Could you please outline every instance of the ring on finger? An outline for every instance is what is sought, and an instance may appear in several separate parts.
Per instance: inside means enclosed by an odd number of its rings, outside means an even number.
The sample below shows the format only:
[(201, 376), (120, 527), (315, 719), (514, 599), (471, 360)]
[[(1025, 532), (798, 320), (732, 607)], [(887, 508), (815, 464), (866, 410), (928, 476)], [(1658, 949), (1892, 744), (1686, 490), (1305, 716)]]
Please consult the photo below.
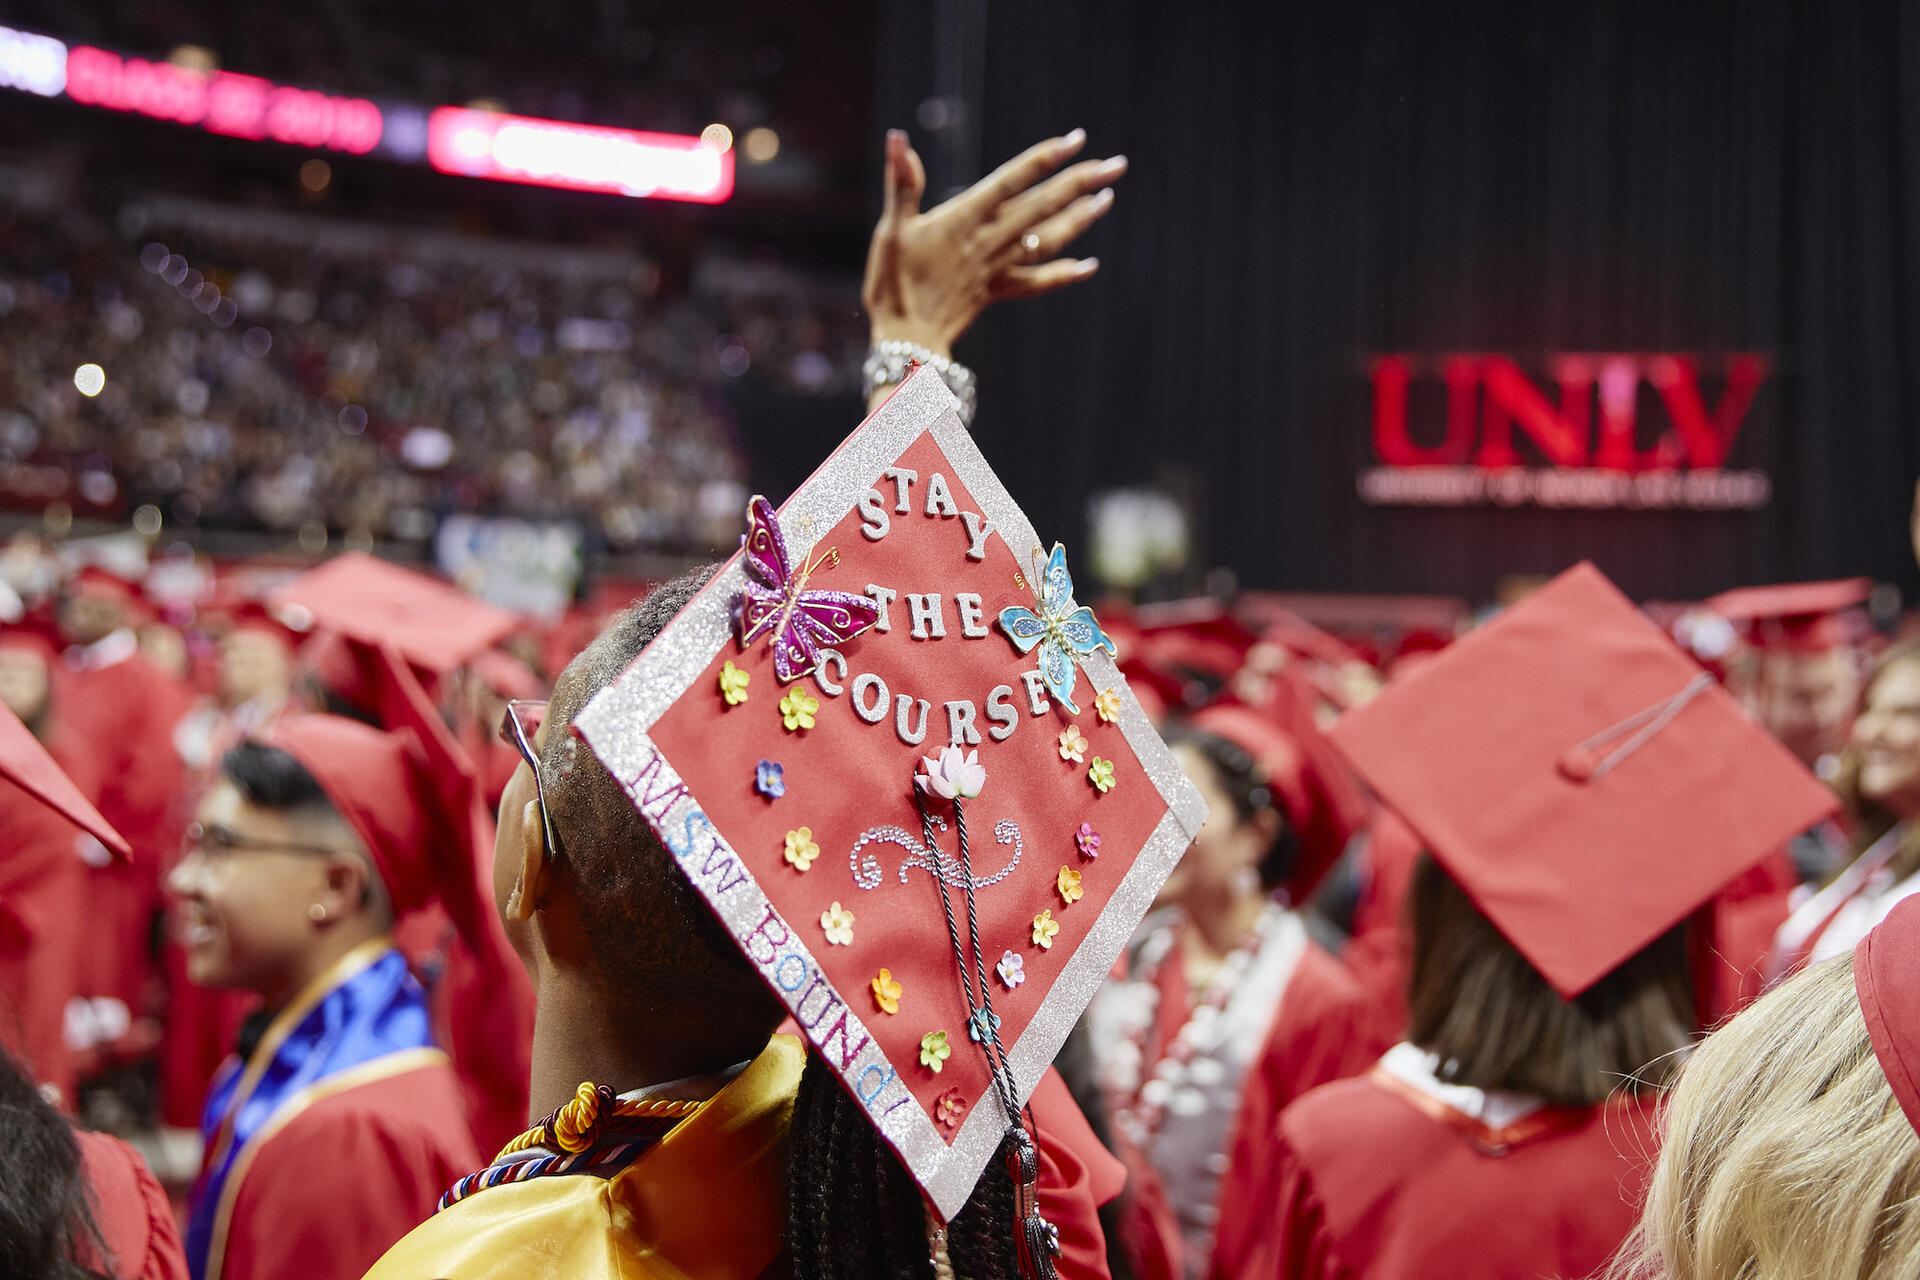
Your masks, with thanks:
[(1023, 260), (1030, 264), (1039, 260), (1041, 254), (1042, 240), (1038, 232), (1028, 232), (1022, 237), (1020, 242), (1023, 252)]

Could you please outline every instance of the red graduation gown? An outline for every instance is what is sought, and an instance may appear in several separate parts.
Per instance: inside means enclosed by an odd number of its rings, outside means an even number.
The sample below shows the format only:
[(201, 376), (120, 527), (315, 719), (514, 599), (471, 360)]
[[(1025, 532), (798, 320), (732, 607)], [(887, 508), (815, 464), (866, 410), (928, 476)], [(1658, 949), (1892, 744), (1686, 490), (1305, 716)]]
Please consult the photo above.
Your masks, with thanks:
[(1218, 1201), (1219, 1216), (1209, 1274), (1222, 1280), (1240, 1277), (1271, 1208), (1257, 1192), (1273, 1181), (1278, 1153), (1271, 1137), (1282, 1114), (1297, 1099), (1324, 1084), (1366, 1071), (1396, 1039), (1367, 995), (1331, 954), (1314, 944), (1304, 952), (1276, 1013), (1258, 1068), (1246, 1080), (1226, 1173)]
[(92, 933), (85, 896), (88, 869), (76, 852), (76, 841), (92, 838), (10, 782), (0, 778), (0, 1043), (24, 1063), (37, 1081), (58, 1090), (57, 1105), (70, 1113), (76, 1101), (73, 1064), (64, 1036), (65, 1003), (73, 993), (82, 932)]
[(1589, 1109), (1551, 1109), (1495, 1132), (1427, 1097), (1412, 1102), (1407, 1086), (1376, 1073), (1317, 1089), (1287, 1110), (1279, 1124), (1266, 1223), (1243, 1275), (1291, 1280), (1432, 1280), (1521, 1280), (1589, 1276), (1606, 1264), (1634, 1225), (1657, 1148), (1652, 1100), (1628, 1099)]
[(132, 844), (132, 860), (90, 868), (87, 888), (90, 928), (116, 945), (84, 948), (80, 957), (79, 994), (122, 1001), (135, 1020), (147, 1012), (156, 974), (149, 933), (161, 905), (160, 879), (164, 865), (176, 851), (188, 817), (183, 789), (184, 771), (173, 742), (173, 730), (190, 705), (191, 693), (136, 652), (96, 667), (63, 663), (54, 671), (53, 708), (74, 750), (90, 757), (100, 784), (95, 801), (104, 818)]
[(432, 1214), (444, 1190), (481, 1164), (470, 1137), (458, 1079), (443, 1063), (406, 1071), (321, 1096), (256, 1143), (250, 1161), (229, 1176), (241, 1178), (218, 1252), (220, 1280), (357, 1280), (399, 1239)]
[(76, 1131), (95, 1222), (107, 1251), (107, 1259), (89, 1256), (86, 1263), (116, 1280), (187, 1280), (189, 1273), (168, 1197), (136, 1151), (125, 1142), (100, 1132)]

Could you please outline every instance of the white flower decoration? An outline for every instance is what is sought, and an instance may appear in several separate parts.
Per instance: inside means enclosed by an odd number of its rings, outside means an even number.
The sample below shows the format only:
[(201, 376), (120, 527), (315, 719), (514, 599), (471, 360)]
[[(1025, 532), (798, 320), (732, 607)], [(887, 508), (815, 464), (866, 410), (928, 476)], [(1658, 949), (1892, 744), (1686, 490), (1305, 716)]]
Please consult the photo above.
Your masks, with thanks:
[(928, 795), (948, 800), (978, 797), (986, 780), (986, 769), (977, 762), (978, 750), (963, 755), (957, 746), (949, 746), (942, 749), (938, 757), (922, 757), (922, 773), (916, 775), (915, 782)]

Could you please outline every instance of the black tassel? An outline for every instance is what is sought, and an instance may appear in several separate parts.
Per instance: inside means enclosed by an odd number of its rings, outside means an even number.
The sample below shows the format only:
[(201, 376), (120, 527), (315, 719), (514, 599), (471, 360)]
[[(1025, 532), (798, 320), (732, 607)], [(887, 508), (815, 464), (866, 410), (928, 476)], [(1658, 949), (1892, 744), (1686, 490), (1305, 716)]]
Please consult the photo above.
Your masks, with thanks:
[(1054, 1259), (1058, 1252), (1057, 1230), (1039, 1213), (1036, 1190), (1038, 1166), (1037, 1156), (1031, 1139), (1023, 1127), (1011, 1130), (1014, 1146), (1007, 1156), (1007, 1166), (1016, 1188), (1015, 1218), (1015, 1240), (1020, 1271), (1024, 1280), (1056, 1280)]

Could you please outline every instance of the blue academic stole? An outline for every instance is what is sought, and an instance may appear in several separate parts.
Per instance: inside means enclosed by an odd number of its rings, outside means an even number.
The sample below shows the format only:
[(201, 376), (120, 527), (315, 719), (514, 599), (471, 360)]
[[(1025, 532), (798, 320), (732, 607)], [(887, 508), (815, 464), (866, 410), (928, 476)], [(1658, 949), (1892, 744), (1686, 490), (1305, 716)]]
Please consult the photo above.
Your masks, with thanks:
[[(307, 1106), (336, 1092), (446, 1058), (434, 1045), (426, 996), (389, 940), (380, 937), (355, 948), (277, 1015), (248, 1060), (228, 1058), (212, 1082), (200, 1125), (207, 1152), (191, 1200), (185, 1251), (194, 1280), (218, 1280), (233, 1204), (247, 1168), (258, 1149)], [(323, 1170), (317, 1176), (356, 1176), (352, 1170)]]

